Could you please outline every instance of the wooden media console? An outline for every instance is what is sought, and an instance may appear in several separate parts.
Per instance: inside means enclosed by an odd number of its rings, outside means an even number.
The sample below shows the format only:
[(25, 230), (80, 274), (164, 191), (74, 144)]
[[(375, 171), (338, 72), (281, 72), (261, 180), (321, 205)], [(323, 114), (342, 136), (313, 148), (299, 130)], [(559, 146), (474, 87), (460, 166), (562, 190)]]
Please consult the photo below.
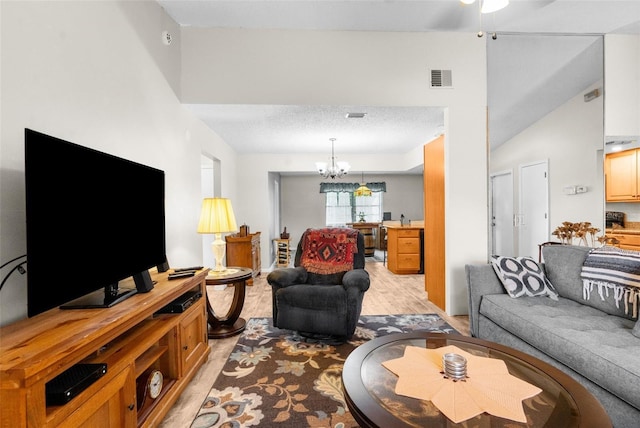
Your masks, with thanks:
[[(137, 294), (110, 308), (62, 310), (57, 308), (7, 326), (0, 328), (0, 423), (2, 427), (55, 427), (59, 426), (124, 427), (157, 426), (206, 359), (210, 351), (207, 338), (205, 278), (208, 270), (201, 270), (193, 277), (169, 281), (166, 273), (151, 273), (156, 286), (150, 292)], [(66, 404), (52, 406), (46, 404), (45, 385), (52, 379), (78, 363), (107, 363), (107, 372)], [(158, 396), (139, 401), (151, 371), (161, 371), (163, 380)], [(181, 313), (158, 313), (162, 308), (192, 292), (202, 295)], [(120, 285), (134, 287), (133, 282), (125, 284)]]

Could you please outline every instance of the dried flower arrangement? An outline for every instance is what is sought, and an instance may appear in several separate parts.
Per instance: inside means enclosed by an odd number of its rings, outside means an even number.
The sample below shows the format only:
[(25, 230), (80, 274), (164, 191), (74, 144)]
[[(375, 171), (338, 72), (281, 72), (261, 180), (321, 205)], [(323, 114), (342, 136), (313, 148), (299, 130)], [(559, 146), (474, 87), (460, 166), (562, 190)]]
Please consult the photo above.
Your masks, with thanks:
[(601, 230), (600, 229), (592, 226), (590, 222), (581, 222), (575, 223), (564, 221), (562, 225), (556, 228), (552, 234), (559, 238), (562, 244), (574, 245), (574, 239), (578, 240), (577, 245), (591, 246), (591, 247), (595, 246), (596, 241), (603, 243), (603, 238), (606, 239), (605, 236), (596, 238), (596, 234)]

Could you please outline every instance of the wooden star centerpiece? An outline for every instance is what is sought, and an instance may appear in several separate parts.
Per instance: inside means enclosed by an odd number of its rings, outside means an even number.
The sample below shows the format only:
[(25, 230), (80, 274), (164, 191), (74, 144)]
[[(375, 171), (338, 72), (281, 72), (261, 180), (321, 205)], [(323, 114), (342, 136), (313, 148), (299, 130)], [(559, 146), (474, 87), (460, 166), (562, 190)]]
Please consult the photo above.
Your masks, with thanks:
[[(382, 362), (383, 366), (398, 376), (395, 390), (396, 394), (430, 401), (448, 418), (455, 423), (462, 422), (484, 412), (500, 417), (524, 423), (527, 421), (522, 404), (522, 400), (535, 396), (543, 390), (509, 374), (504, 360), (475, 356), (454, 346), (449, 346), (433, 349), (427, 349), (408, 345), (405, 349), (403, 357)], [(467, 377), (463, 379), (453, 379), (445, 376), (442, 365), (443, 357), (445, 353), (453, 353), (463, 356), (467, 361)]]

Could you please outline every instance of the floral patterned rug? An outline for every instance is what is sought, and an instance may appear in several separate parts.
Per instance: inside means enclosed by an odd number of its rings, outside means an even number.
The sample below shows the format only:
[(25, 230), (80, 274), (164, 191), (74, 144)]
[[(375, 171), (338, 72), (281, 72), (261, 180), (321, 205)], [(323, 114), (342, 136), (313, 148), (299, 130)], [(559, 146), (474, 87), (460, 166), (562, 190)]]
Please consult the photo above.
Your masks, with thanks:
[(391, 333), (425, 331), (458, 333), (436, 314), (399, 315), (361, 316), (355, 333), (350, 341), (340, 344), (334, 344), (306, 339), (294, 332), (273, 327), (271, 318), (251, 318), (205, 400), (190, 428), (236, 428), (260, 426), (321, 427), (343, 428), (358, 427), (347, 407), (342, 392), (341, 373), (344, 361), (355, 348), (369, 340)]

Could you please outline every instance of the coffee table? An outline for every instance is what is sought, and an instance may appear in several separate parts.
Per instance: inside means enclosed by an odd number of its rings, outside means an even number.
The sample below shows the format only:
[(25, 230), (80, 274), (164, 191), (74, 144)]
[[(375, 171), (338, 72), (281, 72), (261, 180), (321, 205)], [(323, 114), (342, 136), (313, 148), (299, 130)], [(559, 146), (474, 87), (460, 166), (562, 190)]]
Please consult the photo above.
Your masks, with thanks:
[(420, 400), (395, 394), (396, 375), (382, 366), (382, 362), (403, 356), (405, 346), (417, 346), (431, 349), (452, 345), (472, 354), (484, 357), (498, 358), (505, 361), (510, 374), (542, 389), (541, 393), (522, 402), (529, 424), (523, 424), (484, 413), (466, 422), (474, 421), (469, 426), (499, 426), (560, 427), (612, 427), (610, 419), (599, 401), (574, 379), (552, 366), (538, 359), (511, 348), (480, 339), (458, 335), (424, 332), (392, 334), (371, 340), (355, 349), (345, 361), (342, 377), (346, 405), (361, 427), (448, 427), (457, 425), (445, 417), (429, 400)]

